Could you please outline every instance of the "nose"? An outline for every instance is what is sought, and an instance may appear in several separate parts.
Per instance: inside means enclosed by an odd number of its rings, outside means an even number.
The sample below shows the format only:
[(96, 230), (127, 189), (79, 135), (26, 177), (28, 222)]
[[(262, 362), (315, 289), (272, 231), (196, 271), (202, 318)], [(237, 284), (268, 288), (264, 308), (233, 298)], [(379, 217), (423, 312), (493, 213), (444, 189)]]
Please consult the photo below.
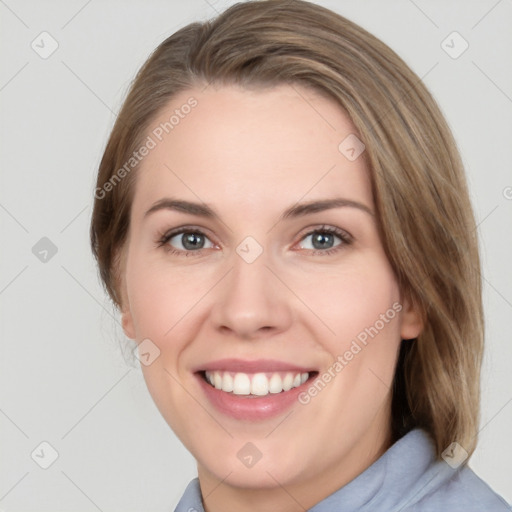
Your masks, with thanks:
[(211, 311), (211, 318), (217, 331), (231, 335), (236, 339), (252, 340), (283, 332), (289, 328), (292, 322), (291, 300), (290, 292), (276, 276), (279, 272), (274, 268), (270, 269), (268, 259), (264, 253), (250, 264), (237, 254), (233, 254), (233, 265), (231, 270), (216, 288), (215, 303)]

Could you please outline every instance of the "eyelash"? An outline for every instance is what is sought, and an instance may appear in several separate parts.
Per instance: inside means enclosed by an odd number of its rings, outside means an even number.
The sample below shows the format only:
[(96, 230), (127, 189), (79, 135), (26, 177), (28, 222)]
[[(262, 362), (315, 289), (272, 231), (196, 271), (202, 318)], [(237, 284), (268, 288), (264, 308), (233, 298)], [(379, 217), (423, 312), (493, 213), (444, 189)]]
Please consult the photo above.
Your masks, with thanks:
[[(209, 237), (200, 229), (193, 227), (184, 226), (184, 227), (168, 232), (159, 235), (157, 242), (157, 248), (163, 248), (167, 253), (178, 256), (183, 256), (187, 257), (194, 256), (200, 256), (206, 249), (202, 249), (185, 251), (176, 249), (168, 244), (169, 240), (179, 234), (188, 233), (199, 234), (207, 238)], [(342, 242), (332, 248), (323, 250), (319, 249), (305, 249), (315, 256), (320, 255), (324, 256), (334, 254), (341, 250), (346, 246), (351, 244), (353, 241), (352, 237), (345, 231), (338, 228), (327, 226), (322, 226), (311, 230), (304, 234), (299, 241), (303, 240), (310, 235), (317, 233), (327, 233), (336, 235)]]

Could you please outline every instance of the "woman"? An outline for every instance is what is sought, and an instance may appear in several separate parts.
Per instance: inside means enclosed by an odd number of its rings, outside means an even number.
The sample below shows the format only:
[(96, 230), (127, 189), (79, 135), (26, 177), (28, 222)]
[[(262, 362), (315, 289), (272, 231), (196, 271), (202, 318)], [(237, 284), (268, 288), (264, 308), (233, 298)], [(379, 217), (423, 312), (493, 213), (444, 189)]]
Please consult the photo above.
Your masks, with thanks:
[(237, 4), (211, 22), (186, 26), (161, 44), (139, 72), (115, 124), (100, 165), (91, 228), (91, 242), (106, 289), (121, 312), (124, 332), (139, 344), (139, 355), (148, 388), (163, 417), (197, 460), (199, 478), (191, 481), (176, 511), (278, 510), (508, 510), (508, 505), (469, 469), (467, 462), (475, 448), (478, 430), (479, 384), (483, 331), (479, 262), (475, 226), (462, 165), (449, 130), (435, 102), (416, 75), (388, 47), (352, 22), (309, 2), (272, 0)]

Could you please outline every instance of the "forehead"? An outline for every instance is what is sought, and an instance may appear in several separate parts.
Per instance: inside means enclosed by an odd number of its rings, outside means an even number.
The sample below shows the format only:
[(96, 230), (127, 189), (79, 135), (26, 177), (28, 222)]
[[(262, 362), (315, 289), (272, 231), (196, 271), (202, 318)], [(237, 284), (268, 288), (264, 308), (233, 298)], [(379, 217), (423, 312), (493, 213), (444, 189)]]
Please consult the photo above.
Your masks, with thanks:
[(151, 124), (146, 134), (152, 141), (152, 148), (139, 165), (133, 209), (142, 208), (166, 195), (178, 196), (184, 199), (198, 200), (257, 211), (261, 214), (262, 205), (271, 210), (303, 199), (310, 200), (344, 196), (371, 205), (372, 201), (364, 154), (355, 160), (348, 159), (339, 145), (348, 137), (354, 137), (357, 132), (349, 117), (335, 101), (295, 85), (284, 85), (270, 89), (250, 90), (232, 86), (198, 88), (184, 91), (172, 99)]

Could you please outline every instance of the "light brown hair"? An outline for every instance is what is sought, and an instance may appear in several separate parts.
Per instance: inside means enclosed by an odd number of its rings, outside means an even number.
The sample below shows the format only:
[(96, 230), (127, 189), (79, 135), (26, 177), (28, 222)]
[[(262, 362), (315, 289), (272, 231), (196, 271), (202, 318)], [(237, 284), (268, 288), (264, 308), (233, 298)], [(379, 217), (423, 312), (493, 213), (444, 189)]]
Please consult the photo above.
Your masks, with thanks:
[[(470, 203), (462, 164), (451, 133), (435, 101), (417, 76), (389, 47), (356, 24), (324, 8), (305, 1), (266, 0), (236, 4), (210, 22), (187, 25), (161, 43), (137, 74), (114, 126), (99, 167), (97, 189), (102, 189), (141, 144), (152, 122), (161, 110), (177, 93), (198, 85), (215, 84), (236, 84), (246, 87), (269, 87), (287, 83), (311, 88), (333, 99), (348, 113), (364, 142), (382, 242), (403, 294), (420, 307), (425, 323), (424, 330), (416, 340), (403, 341), (396, 369), (393, 393), (392, 426), (395, 440), (414, 427), (424, 428), (434, 440), (438, 456), (455, 440), (471, 455), (475, 447), (479, 415), (479, 377), (483, 345), (483, 328), (480, 269), (475, 223)], [(135, 168), (106, 193), (96, 196), (90, 231), (92, 248), (105, 288), (116, 305), (121, 306), (120, 284), (123, 280), (120, 258), (130, 227), (130, 212), (137, 172)]]

